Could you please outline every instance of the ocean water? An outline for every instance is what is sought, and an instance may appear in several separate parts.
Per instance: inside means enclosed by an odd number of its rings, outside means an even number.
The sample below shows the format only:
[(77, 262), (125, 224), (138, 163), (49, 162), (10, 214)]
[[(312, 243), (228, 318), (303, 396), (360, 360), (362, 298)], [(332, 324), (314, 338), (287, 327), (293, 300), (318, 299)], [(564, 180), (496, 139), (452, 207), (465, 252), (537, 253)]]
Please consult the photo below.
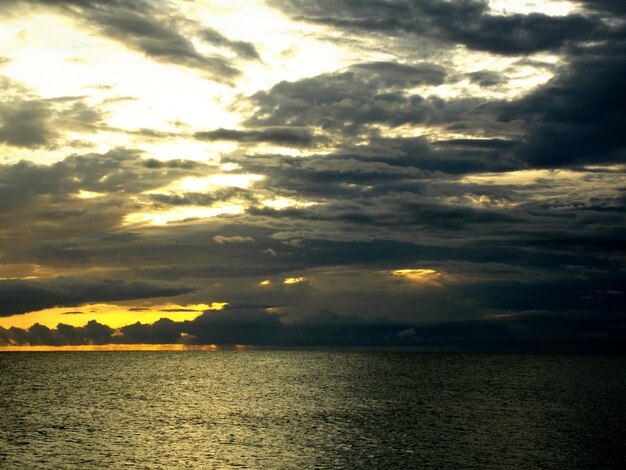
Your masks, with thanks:
[(626, 357), (573, 356), (436, 354), (405, 352), (220, 351), (216, 352), (100, 352), (0, 353), (0, 469), (57, 469), (294, 468), (388, 468), (555, 468), (626, 468)]

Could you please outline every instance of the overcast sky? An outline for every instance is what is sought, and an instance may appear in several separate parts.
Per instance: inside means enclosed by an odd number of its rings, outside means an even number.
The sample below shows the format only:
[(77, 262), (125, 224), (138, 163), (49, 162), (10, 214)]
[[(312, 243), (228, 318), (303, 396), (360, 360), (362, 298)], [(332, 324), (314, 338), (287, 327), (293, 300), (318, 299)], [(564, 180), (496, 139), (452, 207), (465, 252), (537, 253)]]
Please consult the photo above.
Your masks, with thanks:
[(208, 1), (0, 0), (0, 328), (0, 343), (169, 342), (305, 345), (403, 345), (430, 347), (518, 344), (527, 347), (554, 345), (609, 348), (625, 340), (626, 154), (626, 3), (621, 0), (550, 1), (422, 0), (214, 0)]

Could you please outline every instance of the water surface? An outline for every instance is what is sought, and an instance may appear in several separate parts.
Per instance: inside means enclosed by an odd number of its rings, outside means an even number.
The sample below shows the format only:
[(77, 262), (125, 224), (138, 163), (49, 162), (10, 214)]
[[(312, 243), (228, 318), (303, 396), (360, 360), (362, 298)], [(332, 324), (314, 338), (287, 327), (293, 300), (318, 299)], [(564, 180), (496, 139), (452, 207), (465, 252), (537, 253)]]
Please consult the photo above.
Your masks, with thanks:
[(9, 469), (140, 468), (145, 469), (208, 468), (625, 468), (626, 357), (432, 354), (405, 352), (250, 352), (221, 351), (217, 352), (110, 352), (0, 353), (0, 467)]

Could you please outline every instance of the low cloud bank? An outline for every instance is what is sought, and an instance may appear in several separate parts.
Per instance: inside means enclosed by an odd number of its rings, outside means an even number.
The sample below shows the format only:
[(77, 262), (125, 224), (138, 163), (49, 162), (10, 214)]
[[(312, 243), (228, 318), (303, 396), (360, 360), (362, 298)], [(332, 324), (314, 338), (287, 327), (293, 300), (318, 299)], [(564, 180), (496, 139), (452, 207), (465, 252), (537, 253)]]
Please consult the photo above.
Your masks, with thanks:
[(564, 352), (625, 353), (626, 319), (620, 315), (607, 314), (601, 316), (572, 312), (558, 314), (543, 312), (423, 325), (413, 325), (380, 319), (370, 320), (355, 316), (341, 316), (327, 310), (293, 323), (284, 323), (279, 315), (267, 312), (264, 306), (230, 306), (222, 311), (208, 311), (191, 321), (177, 322), (164, 318), (152, 324), (135, 323), (116, 330), (91, 320), (83, 328), (60, 324), (54, 330), (36, 323), (28, 329), (13, 328), (7, 329), (0, 328), (0, 346), (41, 345), (55, 346), (97, 344), (214, 344), (223, 345), (244, 344), (262, 347), (378, 347), (409, 348), (432, 351)]

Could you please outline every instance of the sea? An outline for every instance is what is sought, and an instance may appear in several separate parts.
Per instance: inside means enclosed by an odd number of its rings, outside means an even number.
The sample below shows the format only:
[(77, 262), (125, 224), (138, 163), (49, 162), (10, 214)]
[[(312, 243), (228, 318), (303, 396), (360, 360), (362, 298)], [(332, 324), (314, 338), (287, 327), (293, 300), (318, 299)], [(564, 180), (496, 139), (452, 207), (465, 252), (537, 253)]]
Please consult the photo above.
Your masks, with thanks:
[(626, 357), (610, 356), (460, 354), (386, 351), (229, 351), (109, 352), (38, 352), (0, 353), (0, 469), (215, 469), (230, 468), (291, 469), (626, 469)]

